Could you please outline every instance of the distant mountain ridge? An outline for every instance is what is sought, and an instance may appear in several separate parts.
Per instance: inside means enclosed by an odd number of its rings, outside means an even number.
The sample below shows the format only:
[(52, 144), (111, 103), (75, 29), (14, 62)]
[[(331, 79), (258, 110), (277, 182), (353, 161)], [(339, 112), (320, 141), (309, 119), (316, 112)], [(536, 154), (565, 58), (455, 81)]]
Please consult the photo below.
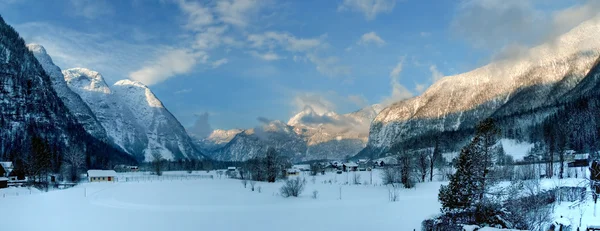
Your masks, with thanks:
[(205, 152), (214, 159), (228, 161), (242, 161), (264, 155), (268, 147), (273, 147), (281, 154), (290, 158), (295, 162), (322, 159), (343, 159), (353, 155), (366, 146), (369, 124), (381, 109), (381, 105), (372, 105), (355, 112), (341, 115), (331, 112), (321, 114), (317, 113), (311, 108), (307, 107), (291, 118), (287, 124), (278, 120), (268, 122), (258, 127), (245, 130), (216, 131), (207, 138), (198, 140), (197, 145), (203, 147), (213, 147), (214, 149)]

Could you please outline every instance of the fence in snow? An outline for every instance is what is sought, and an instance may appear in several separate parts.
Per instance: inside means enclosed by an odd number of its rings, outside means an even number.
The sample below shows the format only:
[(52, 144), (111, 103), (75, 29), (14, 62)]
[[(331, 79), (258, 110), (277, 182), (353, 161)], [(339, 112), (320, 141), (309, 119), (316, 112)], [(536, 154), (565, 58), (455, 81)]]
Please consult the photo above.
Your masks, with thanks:
[(133, 176), (119, 177), (119, 181), (123, 182), (133, 182), (154, 181), (177, 181), (190, 180), (209, 179), (213, 179), (213, 175), (164, 175), (160, 176), (152, 175), (140, 175), (138, 176)]

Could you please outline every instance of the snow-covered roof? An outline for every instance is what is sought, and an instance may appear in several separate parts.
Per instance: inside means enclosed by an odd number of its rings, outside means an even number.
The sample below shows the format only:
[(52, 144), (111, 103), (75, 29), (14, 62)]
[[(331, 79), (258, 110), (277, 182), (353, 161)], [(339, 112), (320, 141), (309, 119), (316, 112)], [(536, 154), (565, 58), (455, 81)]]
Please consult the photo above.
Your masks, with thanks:
[(12, 169), (13, 169), (13, 163), (11, 162), (0, 162), (0, 164), (5, 170)]
[(584, 160), (589, 159), (589, 154), (585, 153), (586, 154), (575, 154), (575, 155), (574, 159), (577, 160)]
[(228, 167), (228, 170), (236, 170), (236, 167)]
[(109, 177), (109, 176), (113, 177), (117, 175), (117, 173), (113, 170), (88, 170), (87, 173), (88, 173), (88, 177)]
[(310, 169), (310, 165), (304, 164), (300, 164), (302, 165), (293, 165), (293, 168), (298, 169)]
[(349, 163), (345, 163), (343, 164), (347, 167), (358, 167), (358, 164), (350, 162)]
[(8, 181), (9, 179), (5, 177), (0, 177), (0, 181)]

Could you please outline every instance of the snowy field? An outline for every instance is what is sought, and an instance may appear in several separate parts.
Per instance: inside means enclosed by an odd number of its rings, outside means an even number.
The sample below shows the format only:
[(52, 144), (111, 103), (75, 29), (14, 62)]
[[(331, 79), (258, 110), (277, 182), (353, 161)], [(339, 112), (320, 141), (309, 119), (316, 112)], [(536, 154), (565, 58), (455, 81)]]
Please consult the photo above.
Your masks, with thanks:
[[(257, 183), (256, 188), (260, 187), (262, 192), (251, 191), (249, 183), (246, 189), (239, 180), (215, 177), (214, 179), (174, 180), (107, 183), (83, 183), (73, 188), (40, 193), (35, 190), (30, 194), (28, 188), (10, 189), (1, 189), (0, 193), (21, 191), (19, 196), (8, 196), (0, 199), (0, 220), (9, 222), (3, 222), (2, 230), (18, 231), (23, 230), (73, 230), (122, 231), (141, 230), (147, 231), (158, 230), (261, 230), (283, 230), (288, 231), (303, 230), (420, 230), (421, 221), (439, 212), (440, 206), (436, 196), (441, 183), (437, 182), (418, 184), (415, 189), (403, 189), (399, 191), (399, 200), (391, 203), (388, 198), (388, 187), (380, 185), (379, 172), (373, 171), (373, 185), (344, 185), (347, 180), (352, 181), (354, 173), (335, 174), (331, 173), (313, 178), (307, 175), (300, 175), (308, 180), (306, 188), (300, 198), (284, 198), (279, 195), (279, 189), (284, 182), (271, 183)], [(361, 182), (371, 182), (370, 172), (358, 172), (361, 176)], [(313, 200), (312, 195), (314, 190), (318, 191), (318, 198)], [(166, 173), (178, 175), (182, 173)]]

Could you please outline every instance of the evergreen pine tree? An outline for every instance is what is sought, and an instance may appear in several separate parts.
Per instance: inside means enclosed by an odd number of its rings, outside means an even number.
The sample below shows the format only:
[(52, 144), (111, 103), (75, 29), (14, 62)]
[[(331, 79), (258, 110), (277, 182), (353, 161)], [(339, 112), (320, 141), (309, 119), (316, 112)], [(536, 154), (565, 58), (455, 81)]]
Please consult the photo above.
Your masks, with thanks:
[(438, 197), (443, 206), (443, 210), (462, 209), (470, 208), (474, 205), (479, 204), (485, 200), (485, 196), (496, 181), (493, 176), (494, 166), (493, 158), (497, 155), (497, 148), (495, 148), (497, 141), (497, 137), (500, 131), (495, 125), (493, 119), (486, 119), (476, 126), (476, 133), (470, 144), (463, 148), (455, 164), (456, 173), (450, 177), (450, 181), (449, 185), (441, 187)]

